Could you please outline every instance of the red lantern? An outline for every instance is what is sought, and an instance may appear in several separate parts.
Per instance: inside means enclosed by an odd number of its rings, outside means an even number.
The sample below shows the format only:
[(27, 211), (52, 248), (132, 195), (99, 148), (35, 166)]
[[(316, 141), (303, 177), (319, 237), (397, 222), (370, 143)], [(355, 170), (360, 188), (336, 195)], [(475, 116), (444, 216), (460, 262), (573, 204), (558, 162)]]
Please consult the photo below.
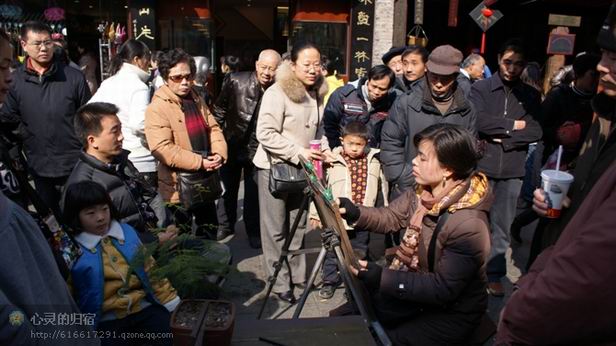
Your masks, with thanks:
[(482, 9), (481, 12), (483, 15), (483, 16), (487, 17), (491, 17), (493, 15), (493, 11), (490, 9), (486, 7)]

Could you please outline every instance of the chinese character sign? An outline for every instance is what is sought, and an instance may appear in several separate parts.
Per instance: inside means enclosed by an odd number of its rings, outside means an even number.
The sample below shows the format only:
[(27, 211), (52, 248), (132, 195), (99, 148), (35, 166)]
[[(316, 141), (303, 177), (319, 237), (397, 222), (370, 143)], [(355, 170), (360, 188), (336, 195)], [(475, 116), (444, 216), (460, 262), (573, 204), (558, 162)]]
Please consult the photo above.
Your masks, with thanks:
[(351, 47), (349, 76), (349, 80), (355, 80), (366, 76), (373, 63), (372, 60), (372, 45), (374, 25), (374, 0), (353, 0), (353, 5), (351, 23)]
[(131, 1), (131, 7), (130, 11), (131, 15), (132, 33), (132, 37), (147, 44), (150, 49), (155, 49), (156, 39), (156, 22), (154, 1), (150, 0), (140, 0), (136, 1)]

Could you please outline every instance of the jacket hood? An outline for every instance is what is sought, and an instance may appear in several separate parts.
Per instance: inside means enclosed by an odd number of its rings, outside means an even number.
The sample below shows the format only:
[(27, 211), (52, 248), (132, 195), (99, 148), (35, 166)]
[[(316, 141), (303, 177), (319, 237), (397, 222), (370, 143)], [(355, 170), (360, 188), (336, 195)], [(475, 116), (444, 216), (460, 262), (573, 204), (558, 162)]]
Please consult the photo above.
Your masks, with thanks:
[[(290, 61), (284, 61), (278, 68), (276, 72), (276, 81), (290, 100), (295, 103), (302, 103), (307, 96), (306, 89), (304, 85), (295, 75), (292, 69)], [(319, 75), (314, 87), (318, 90), (318, 98), (321, 103), (328, 91), (328, 83), (325, 83), (322, 75)]]
[(437, 115), (440, 115), (444, 117), (456, 113), (465, 113), (470, 111), (471, 107), (464, 94), (463, 90), (457, 85), (454, 86), (456, 89), (453, 94), (452, 104), (448, 111), (443, 115), (441, 115), (434, 102), (427, 79), (425, 79), (423, 88), (421, 92), (421, 97), (417, 97), (416, 103), (411, 106), (417, 111), (423, 108), (425, 110)]
[(112, 163), (107, 164), (99, 160), (95, 157), (91, 155), (84, 151), (81, 152), (80, 159), (85, 163), (95, 169), (103, 171), (114, 175), (118, 175), (118, 172), (122, 171), (126, 165), (128, 160), (128, 156), (130, 153), (130, 151), (123, 149), (119, 155), (115, 157)]
[(137, 66), (134, 65), (129, 63), (123, 63), (123, 64), (119, 72), (120, 73), (124, 73), (133, 74), (137, 76), (143, 83), (146, 83), (150, 77), (150, 74), (144, 71)]

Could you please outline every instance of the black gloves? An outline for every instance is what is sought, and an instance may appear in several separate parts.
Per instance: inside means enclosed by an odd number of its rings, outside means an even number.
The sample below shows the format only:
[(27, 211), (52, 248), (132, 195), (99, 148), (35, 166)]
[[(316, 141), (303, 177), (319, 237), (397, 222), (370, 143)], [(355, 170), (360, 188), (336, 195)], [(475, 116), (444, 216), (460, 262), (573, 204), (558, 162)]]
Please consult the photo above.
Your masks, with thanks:
[(367, 262), (366, 270), (360, 270), (358, 273), (358, 277), (369, 289), (374, 290), (378, 290), (380, 286), (381, 277), (382, 271), (382, 267), (373, 262)]
[(340, 199), (339, 197), (339, 207), (341, 208), (345, 208), (346, 211), (345, 214), (341, 214), (341, 217), (345, 219), (347, 223), (352, 224), (356, 222), (359, 219), (360, 215), (360, 210), (352, 201), (347, 198), (345, 198), (341, 197)]

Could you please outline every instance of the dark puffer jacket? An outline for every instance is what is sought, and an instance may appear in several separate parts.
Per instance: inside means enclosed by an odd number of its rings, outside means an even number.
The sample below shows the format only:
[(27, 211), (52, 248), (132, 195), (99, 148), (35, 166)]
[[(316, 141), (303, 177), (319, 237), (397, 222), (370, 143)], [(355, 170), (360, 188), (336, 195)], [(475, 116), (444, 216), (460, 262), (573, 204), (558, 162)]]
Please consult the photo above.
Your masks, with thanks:
[(341, 129), (350, 122), (354, 121), (358, 121), (367, 125), (371, 134), (370, 146), (374, 148), (379, 148), (381, 139), (381, 130), (384, 122), (388, 115), (390, 109), (396, 98), (396, 92), (392, 89), (380, 100), (372, 104), (369, 110), (365, 100), (366, 98), (362, 91), (362, 87), (366, 82), (367, 78), (361, 78), (357, 86), (348, 84), (334, 91), (330, 97), (324, 111), (323, 122), (325, 133), (331, 148), (340, 146)]
[[(425, 314), (429, 314), (434, 322), (424, 333), (437, 335), (439, 342), (433, 339), (434, 344), (457, 344), (471, 333), (479, 323), (479, 319), (485, 312), (488, 304), (486, 266), (487, 260), (490, 250), (490, 236), (488, 222), (488, 214), (493, 198), (489, 188), (488, 178), (481, 174), (476, 174), (462, 183), (462, 188), (451, 196), (449, 204), (445, 204), (447, 211), (440, 211), (450, 213), (437, 236), (432, 259), (429, 254), (429, 248), (439, 216), (428, 213), (424, 216), (418, 243), (419, 266), (418, 271), (399, 271), (387, 268), (382, 270), (379, 293), (400, 304), (412, 303), (418, 306), (424, 307)], [(384, 208), (371, 208), (360, 206), (360, 216), (354, 227), (378, 233), (388, 233), (407, 228), (420, 202), (418, 194), (413, 190), (408, 190)], [(400, 326), (401, 330), (420, 322), (412, 319)], [(455, 321), (457, 327), (454, 333), (449, 323)], [(429, 261), (435, 266), (431, 271)], [(437, 316), (443, 317), (441, 322)]]
[(236, 159), (240, 161), (252, 161), (258, 145), (255, 132), (257, 119), (261, 101), (264, 91), (257, 79), (255, 72), (239, 72), (228, 74), (225, 78), (220, 93), (213, 108), (214, 117), (222, 129), (229, 151), (229, 159)]
[[(129, 152), (125, 150), (111, 164), (107, 164), (84, 152), (80, 156), (64, 187), (64, 195), (68, 186), (83, 181), (93, 181), (102, 185), (110, 195), (117, 214), (118, 222), (127, 223), (137, 230), (143, 242), (148, 242), (155, 239), (148, 229), (148, 224), (155, 225), (157, 220), (155, 215), (147, 203), (156, 196), (156, 191), (143, 180), (134, 166), (128, 159)], [(62, 202), (63, 209), (65, 196), (63, 195)]]
[(399, 96), (390, 111), (389, 116), (383, 126), (381, 137), (381, 159), (385, 176), (390, 183), (394, 184), (392, 191), (396, 195), (413, 185), (412, 168), (411, 162), (416, 155), (416, 149), (413, 143), (414, 136), (429, 126), (440, 123), (459, 125), (470, 131), (474, 135), (476, 135), (475, 114), (464, 96), (463, 91), (459, 88), (455, 91), (452, 106), (443, 116), (435, 106), (429, 90), (429, 86), (425, 85), (423, 87), (414, 89), (411, 93)]
[(65, 177), (70, 173), (78, 158), (82, 145), (75, 133), (73, 121), (77, 109), (88, 101), (91, 95), (82, 72), (56, 61), (51, 66), (42, 76), (26, 67), (27, 62), (16, 70), (12, 86), (5, 102), (0, 111), (0, 116), (3, 126), (14, 127), (19, 126), (29, 167), (36, 175), (44, 177)]

